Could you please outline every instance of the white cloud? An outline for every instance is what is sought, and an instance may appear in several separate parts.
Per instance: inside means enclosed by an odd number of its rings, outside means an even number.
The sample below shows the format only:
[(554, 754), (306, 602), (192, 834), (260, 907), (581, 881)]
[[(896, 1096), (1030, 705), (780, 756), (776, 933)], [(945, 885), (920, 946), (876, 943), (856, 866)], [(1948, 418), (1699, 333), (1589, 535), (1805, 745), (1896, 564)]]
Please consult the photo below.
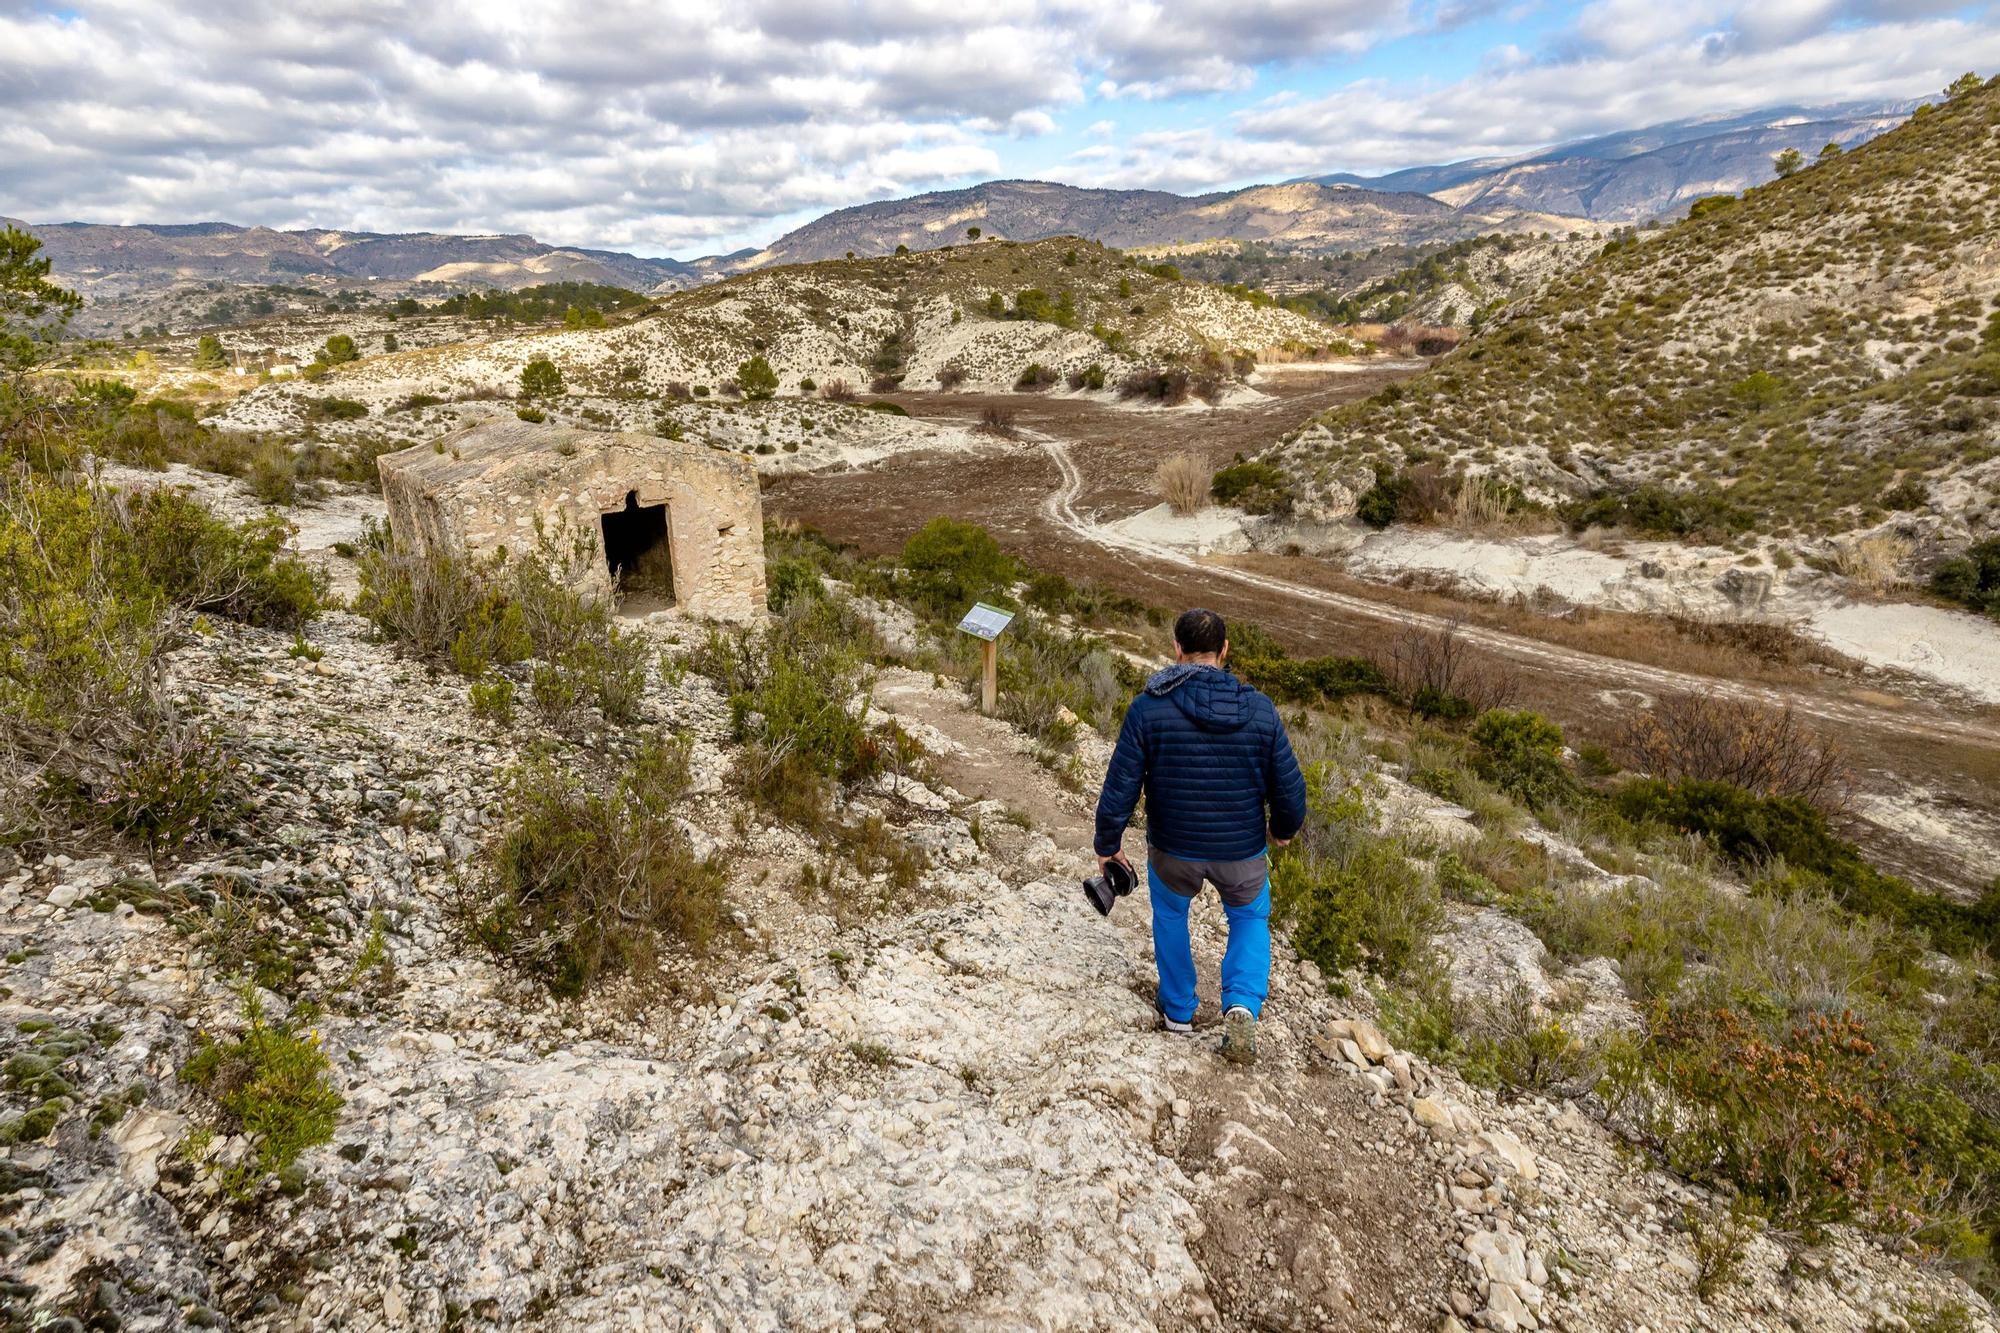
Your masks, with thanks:
[[(275, 6), (255, 0), (0, 0), (0, 166), (0, 211), (34, 220), (177, 221), (216, 219), (297, 227), (530, 231), (550, 240), (682, 255), (769, 237), (780, 223), (828, 209), (1009, 172), (1019, 142), (1058, 133), (1058, 117), (1095, 96), (1150, 101), (1140, 135), (1102, 118), (1083, 133), (1098, 144), (1068, 157), (1079, 183), (1203, 189), (1245, 180), (1516, 151), (1581, 134), (1780, 101), (1823, 102), (1928, 91), (1967, 67), (2000, 67), (2000, 35), (1991, 23), (1958, 19), (1954, 0), (1591, 0), (1568, 28), (1537, 50), (1496, 47), (1474, 75), (1446, 84), (1353, 83), (1329, 95), (1284, 94), (1284, 72), (1497, 13), (1506, 0), (852, 0), (447, 0)], [(1183, 112), (1163, 103), (1258, 87), (1274, 93), (1234, 116), (1197, 99)]]
[(1933, 93), (1963, 70), (2000, 68), (2000, 26), (1976, 20), (1924, 16), (1935, 4), (1860, 4), (1815, 0), (1757, 0), (1757, 4), (1663, 4), (1656, 0), (1599, 0), (1545, 53), (1498, 47), (1474, 75), (1446, 85), (1407, 87), (1363, 80), (1316, 99), (1268, 99), (1215, 128), (1190, 132), (1160, 143), (1134, 138), (1121, 155), (1091, 173), (1091, 185), (1178, 188), (1336, 170), (1379, 172), (1417, 164), (1522, 153), (1562, 141), (1693, 116), (1753, 110), (1763, 106), (1899, 99)]
[(1082, 100), (1088, 79), (1109, 81), (1134, 97), (1249, 86), (1255, 65), (1362, 48), (1401, 21), (1401, 0), (1204, 0), (1131, 6), (1104, 0), (858, 0), (742, 0), (724, 7), (696, 0), (443, 0), (439, 3), (271, 6), (250, 0), (72, 0), (57, 11), (0, 4), (0, 107), (17, 113), (0, 160), (0, 207), (34, 220), (232, 220), (291, 226), (543, 229), (549, 239), (684, 253), (722, 235), (744, 237), (774, 218), (947, 184), (1000, 170), (996, 143), (1056, 133), (1054, 112)]

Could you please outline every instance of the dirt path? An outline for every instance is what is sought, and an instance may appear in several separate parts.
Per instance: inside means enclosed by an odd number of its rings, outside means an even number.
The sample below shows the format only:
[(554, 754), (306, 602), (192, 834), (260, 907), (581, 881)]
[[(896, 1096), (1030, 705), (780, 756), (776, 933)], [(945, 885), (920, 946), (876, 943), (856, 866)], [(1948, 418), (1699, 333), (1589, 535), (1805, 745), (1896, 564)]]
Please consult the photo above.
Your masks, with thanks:
[[(1207, 1282), (1207, 1303), (1162, 1326), (1198, 1328), (1432, 1329), (1464, 1271), (1452, 1212), (1438, 1201), (1437, 1167), (1407, 1117), (1330, 1064), (1309, 1041), (1333, 1015), (1324, 989), (1303, 983), (1288, 949), (1281, 947), (1254, 1068), (1243, 1071), (1219, 1059), (1214, 990), (1225, 933), (1218, 901), (1209, 893), (1196, 904), (1194, 934), (1205, 999), (1195, 1038), (1157, 1037), (1178, 1053), (1170, 1063), (1175, 1112), (1155, 1129), (1154, 1148), (1181, 1167), (1203, 1224), (1190, 1249)], [(878, 677), (873, 705), (930, 742), (933, 776), (970, 798), (1001, 801), (1055, 840), (1072, 880), (1089, 865), (1092, 799), (1063, 790), (1033, 759), (1024, 738), (1012, 728), (972, 711), (961, 698), (917, 672), (890, 670)], [(1107, 922), (1097, 920), (1077, 892), (1075, 929), (1113, 931), (1134, 961), (1133, 977), (1150, 974), (1150, 930), (1142, 893), (1120, 903)], [(1150, 984), (1106, 977), (1105, 985), (1127, 984), (1151, 1001)]]
[[(1104, 521), (1152, 505), (1150, 475), (1165, 452), (1190, 449), (1212, 465), (1261, 448), (1306, 417), (1408, 375), (1408, 367), (1385, 367), (1344, 375), (1295, 372), (1271, 378), (1267, 400), (1221, 410), (1134, 411), (1083, 399), (1026, 395), (904, 395), (905, 404), (923, 416), (975, 419), (990, 405), (1015, 413), (1022, 437), (983, 454), (907, 455), (877, 469), (792, 475), (773, 481), (765, 496), (769, 513), (798, 519), (869, 553), (888, 553), (935, 514), (980, 522), (1037, 567), (1089, 579), (1158, 605), (1207, 604), (1233, 618), (1247, 618), (1304, 652), (1367, 655), (1395, 626), (1444, 624), (1444, 617), (1319, 583), (1325, 565), (1300, 558), (1205, 560), (1113, 531)], [(1997, 872), (1989, 848), (2000, 844), (2000, 726), (1991, 717), (1930, 700), (1886, 695), (1838, 680), (1792, 687), (1699, 674), (1598, 654), (1502, 629), (1464, 624), (1460, 632), (1515, 672), (1522, 704), (1553, 715), (1579, 741), (1612, 742), (1641, 697), (1673, 691), (1717, 692), (1799, 711), (1831, 726), (1855, 759), (1863, 792), (1851, 830), (1885, 866), (1939, 889), (1969, 894), (1985, 887)]]

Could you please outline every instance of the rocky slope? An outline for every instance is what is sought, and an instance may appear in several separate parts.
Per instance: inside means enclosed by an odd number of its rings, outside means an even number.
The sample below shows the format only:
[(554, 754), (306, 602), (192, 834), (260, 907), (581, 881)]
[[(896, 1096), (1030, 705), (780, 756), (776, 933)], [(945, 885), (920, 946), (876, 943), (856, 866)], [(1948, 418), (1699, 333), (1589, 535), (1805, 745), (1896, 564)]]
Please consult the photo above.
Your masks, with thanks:
[[(992, 241), (906, 257), (789, 266), (666, 296), (643, 318), (608, 329), (559, 331), (367, 357), (314, 384), (274, 383), (241, 398), (221, 417), (222, 424), (269, 430), (305, 420), (316, 400), (333, 395), (367, 404), (371, 420), (414, 393), (449, 399), (516, 393), (527, 362), (547, 357), (561, 370), (569, 395), (615, 400), (626, 407), (589, 406), (650, 414), (675, 385), (719, 394), (748, 357), (765, 356), (787, 398), (839, 380), (864, 393), (881, 375), (896, 377), (903, 388), (934, 389), (947, 379), (967, 389), (1010, 390), (1031, 366), (1041, 366), (1056, 384), (1095, 365), (1101, 388), (1144, 364), (1240, 352), (1283, 357), (1339, 343), (1339, 333), (1322, 323), (1159, 274), (1089, 243), (1061, 239), (1018, 245)], [(1021, 292), (1039, 293), (1048, 303), (1040, 318), (1014, 318)], [(1005, 309), (996, 317), (988, 303), (997, 293)]]
[(1891, 525), (1949, 545), (2000, 524), (2000, 422), (1992, 407), (2000, 333), (1994, 318), (2000, 283), (2000, 87), (1990, 85), (1945, 103), (1859, 148), (1659, 231), (1641, 231), (1506, 310), (1492, 331), (1395, 392), (1315, 422), (1272, 455), (1298, 479), (1308, 510), (1333, 518), (1351, 510), (1354, 487), (1370, 485), (1368, 466), (1429, 457), (1506, 478), (1547, 499), (1654, 482), (1722, 497), (1726, 520), (1775, 533), (1826, 534)]
[[(1282, 944), (1257, 1067), (1237, 1072), (1216, 1059), (1214, 1029), (1180, 1040), (1153, 1030), (1143, 915), (1128, 903), (1106, 924), (1078, 900), (1088, 808), (1034, 762), (1031, 742), (919, 672), (885, 669), (873, 682), (876, 708), (923, 744), (920, 772), (854, 795), (850, 813), (878, 815), (930, 865), (908, 896), (836, 868), (813, 889), (814, 840), (741, 805), (723, 779), (739, 760), (722, 700), (700, 675), (662, 672), (648, 685), (640, 728), (692, 737), (695, 787), (681, 812), (691, 839), (727, 863), (733, 934), (705, 960), (669, 956), (658, 976), (577, 1002), (554, 1001), (466, 940), (457, 909), (478, 888), (504, 767), (536, 744), (599, 763), (632, 744), (612, 732), (565, 738), (475, 720), (457, 681), (426, 676), (338, 613), (310, 631), (316, 661), (274, 633), (220, 626), (179, 663), (185, 705), (237, 734), (258, 793), (233, 838), (176, 863), (150, 864), (109, 845), (0, 867), (0, 928), (11, 950), (0, 1007), (9, 1073), (49, 1061), (82, 1106), (123, 1105), (95, 1122), (80, 1109), (5, 1147), (9, 1317), (31, 1327), (58, 1316), (134, 1329), (209, 1327), (1113, 1328), (1598, 1329), (1873, 1329), (1922, 1309), (1986, 1310), (1967, 1290), (1836, 1227), (1802, 1254), (1761, 1233), (1744, 1244), (1741, 1277), (1703, 1303), (1691, 1294), (1702, 1264), (1681, 1215), (1707, 1196), (1646, 1167), (1578, 1106), (1538, 1097), (1505, 1102), (1384, 1041), (1363, 997), (1343, 1003)], [(341, 1102), (330, 1141), (305, 1153), (297, 1175), (233, 1196), (223, 1185), (251, 1139), (203, 1134), (214, 1107), (180, 1072), (205, 1035), (244, 1030), (243, 968), (255, 968), (265, 1021), (307, 1014)], [(1494, 910), (1465, 908), (1443, 940), (1469, 997), (1523, 984), (1554, 997), (1539, 943)], [(1446, 842), (1478, 836), (1461, 811), (1379, 770), (1369, 816)], [(1632, 1022), (1613, 971), (1599, 965), (1563, 980), (1602, 1025)], [(667, 619), (641, 626), (675, 659), (699, 630)], [(1198, 913), (1209, 976), (1220, 922), (1211, 904)]]
[(1913, 102), (1767, 108), (1739, 115), (1678, 121), (1576, 142), (1519, 158), (1487, 159), (1412, 168), (1369, 179), (1344, 172), (1309, 178), (1315, 182), (1430, 194), (1456, 208), (1483, 211), (1510, 209), (1582, 217), (1602, 222), (1635, 223), (1679, 211), (1704, 195), (1738, 192), (1771, 179), (1773, 157), (1791, 147), (1811, 159), (1829, 142), (1850, 149), (1900, 124), (1917, 105)]

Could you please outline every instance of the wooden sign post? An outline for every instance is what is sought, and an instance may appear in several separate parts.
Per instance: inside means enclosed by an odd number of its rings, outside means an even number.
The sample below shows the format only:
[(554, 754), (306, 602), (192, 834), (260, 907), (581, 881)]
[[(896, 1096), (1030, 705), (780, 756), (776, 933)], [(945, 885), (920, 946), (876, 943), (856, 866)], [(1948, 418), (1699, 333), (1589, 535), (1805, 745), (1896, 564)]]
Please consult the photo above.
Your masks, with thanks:
[(997, 699), (997, 639), (1013, 620), (1013, 612), (983, 603), (976, 603), (960, 622), (958, 629), (982, 641), (981, 711), (990, 715), (995, 710)]

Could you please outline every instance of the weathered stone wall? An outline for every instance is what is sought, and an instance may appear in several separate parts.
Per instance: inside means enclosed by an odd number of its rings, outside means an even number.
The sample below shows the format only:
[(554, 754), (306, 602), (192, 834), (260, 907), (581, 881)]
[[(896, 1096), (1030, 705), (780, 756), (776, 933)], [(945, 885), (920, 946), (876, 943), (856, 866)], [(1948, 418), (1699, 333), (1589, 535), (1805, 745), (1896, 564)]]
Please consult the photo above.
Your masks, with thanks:
[(545, 536), (561, 549), (572, 540), (586, 544), (595, 557), (578, 561), (575, 582), (600, 596), (612, 592), (602, 545), (600, 515), (621, 510), (631, 492), (642, 506), (666, 505), (677, 606), (692, 615), (745, 623), (763, 615), (765, 605), (761, 502), (754, 466), (737, 455), (634, 433), (608, 433), (523, 422), (488, 422), (379, 459), (392, 535), (418, 549), (443, 549), (477, 557), (504, 551), (511, 557), (534, 551)]

